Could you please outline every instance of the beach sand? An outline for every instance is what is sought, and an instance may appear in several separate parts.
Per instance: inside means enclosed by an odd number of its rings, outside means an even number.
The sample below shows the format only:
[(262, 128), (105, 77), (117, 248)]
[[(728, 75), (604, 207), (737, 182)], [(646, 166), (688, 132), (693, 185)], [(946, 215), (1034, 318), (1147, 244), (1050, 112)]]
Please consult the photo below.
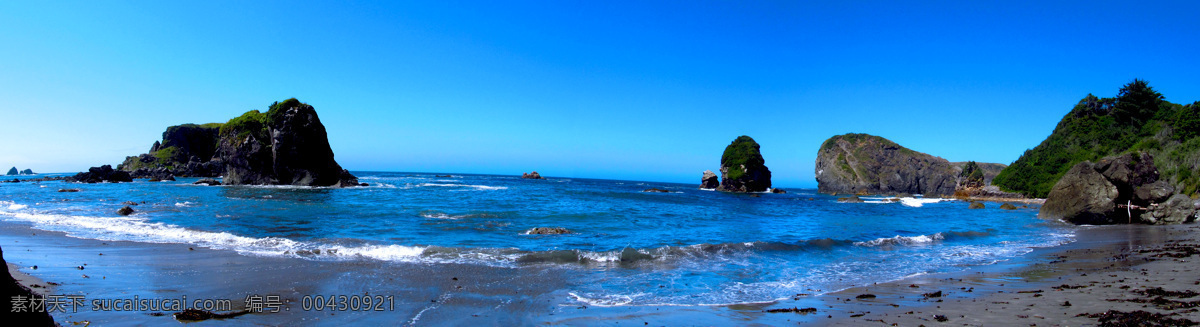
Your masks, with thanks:
[[(144, 298), (230, 299), (233, 311), (244, 309), (247, 295), (279, 295), (284, 304), (280, 313), (254, 313), (227, 319), (227, 323), (269, 325), (322, 325), (351, 323), (377, 325), (529, 325), (533, 324), (602, 325), (814, 325), (981, 326), (1000, 325), (1075, 326), (1098, 325), (1103, 316), (1088, 316), (1112, 310), (1164, 314), (1166, 319), (1200, 320), (1190, 301), (1200, 301), (1200, 297), (1186, 297), (1168, 292), (1200, 291), (1200, 275), (1195, 272), (1196, 248), (1200, 239), (1200, 225), (1081, 227), (1073, 243), (1057, 247), (1038, 249), (1017, 259), (986, 266), (966, 267), (960, 272), (923, 275), (820, 295), (799, 294), (792, 299), (755, 304), (695, 306), (624, 306), (606, 307), (579, 305), (563, 290), (569, 269), (503, 268), (468, 265), (384, 263), (366, 260), (334, 262), (248, 255), (176, 244), (155, 244), (77, 239), (15, 223), (0, 223), (0, 244), (14, 269), (44, 280), (27, 282), (41, 285), (60, 284), (51, 289), (34, 288), (49, 294), (83, 295), (87, 299)], [(95, 311), (82, 307), (80, 311), (52, 313), (60, 324), (88, 322), (103, 325), (178, 325), (169, 311)], [(394, 306), (383, 311), (302, 310), (304, 295), (394, 295)], [(814, 313), (766, 313), (766, 309), (816, 308)]]

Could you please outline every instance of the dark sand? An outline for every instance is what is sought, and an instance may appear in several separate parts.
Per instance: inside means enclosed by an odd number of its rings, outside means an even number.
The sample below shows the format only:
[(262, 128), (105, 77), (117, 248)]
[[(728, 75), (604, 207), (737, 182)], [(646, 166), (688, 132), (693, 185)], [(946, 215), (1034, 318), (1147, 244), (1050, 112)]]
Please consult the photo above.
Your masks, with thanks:
[[(576, 305), (565, 291), (569, 269), (537, 268), (499, 268), (470, 265), (436, 265), (389, 263), (365, 260), (334, 262), (246, 255), (174, 244), (155, 244), (74, 239), (55, 232), (38, 231), (17, 223), (0, 223), (0, 243), (7, 259), (22, 271), (45, 281), (29, 281), (39, 285), (60, 284), (51, 289), (34, 288), (50, 294), (83, 295), (88, 300), (118, 298), (219, 298), (232, 300), (234, 311), (243, 309), (247, 295), (279, 295), (286, 303), (280, 313), (256, 313), (199, 324), (308, 325), (522, 325), (545, 324), (588, 325), (855, 325), (909, 326), (962, 325), (1080, 326), (1099, 325), (1099, 318), (1086, 316), (1111, 311), (1160, 313), (1171, 319), (1200, 320), (1190, 301), (1200, 301), (1200, 297), (1143, 295), (1137, 292), (1159, 287), (1167, 291), (1200, 291), (1200, 275), (1195, 272), (1196, 246), (1200, 246), (1200, 225), (1084, 227), (1077, 232), (1077, 241), (1064, 246), (1036, 250), (1024, 257), (988, 266), (968, 267), (962, 272), (926, 275), (821, 295), (797, 295), (794, 299), (771, 303), (716, 306), (640, 306), (592, 307)], [(78, 312), (54, 312), (55, 320), (64, 325), (84, 321), (102, 325), (178, 325), (169, 311), (94, 311), (82, 307)], [(300, 307), (304, 295), (394, 295), (394, 308), (378, 312), (306, 311)], [(816, 308), (816, 313), (765, 313), (765, 309)], [(922, 296), (941, 291), (942, 297)], [(870, 293), (874, 298), (857, 298)]]

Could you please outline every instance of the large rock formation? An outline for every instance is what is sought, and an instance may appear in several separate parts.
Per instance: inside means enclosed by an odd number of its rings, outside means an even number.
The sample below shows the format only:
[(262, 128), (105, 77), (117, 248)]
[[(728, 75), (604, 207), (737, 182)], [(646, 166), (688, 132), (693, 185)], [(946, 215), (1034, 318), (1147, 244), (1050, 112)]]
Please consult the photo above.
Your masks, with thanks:
[(337, 164), (327, 138), (327, 134), (313, 107), (293, 98), (272, 105), (267, 113), (251, 111), (231, 120), (220, 128), (220, 139), (215, 152), (225, 165), (223, 183), (227, 185), (255, 185), (358, 186), (357, 178)]
[(26, 300), (25, 305), (29, 304), (28, 300), (33, 298), (34, 294), (30, 289), (25, 287), (15, 280), (10, 271), (7, 263), (3, 258), (3, 250), (0, 248), (0, 309), (0, 321), (3, 321), (5, 325), (18, 326), (56, 326), (51, 316), (46, 312), (44, 306), (41, 311), (33, 310), (28, 310), (27, 306), (21, 305), (21, 307), (26, 309), (19, 312), (13, 304), (14, 297), (19, 297)]
[(132, 177), (171, 180), (174, 176), (207, 177), (224, 176), (223, 181), (225, 185), (291, 185), (314, 186), (358, 186), (357, 179), (335, 161), (333, 152), (328, 142), (327, 134), (313, 107), (293, 98), (272, 104), (266, 113), (255, 110), (248, 112), (225, 123), (187, 124), (168, 127), (161, 142), (155, 142), (148, 153), (128, 158), (117, 168), (131, 173)]
[(123, 171), (115, 170), (109, 165), (101, 165), (103, 166), (90, 168), (88, 172), (82, 172), (67, 178), (64, 180), (84, 183), (117, 182), (131, 182), (132, 179), (129, 173)]
[(22, 175), (33, 175), (35, 174), (32, 170), (27, 168), (28, 169), (21, 170), (19, 174)]
[(706, 189), (717, 189), (720, 185), (720, 179), (715, 173), (710, 170), (705, 170), (702, 175), (702, 180), (699, 188)]
[(1060, 219), (1079, 224), (1113, 224), (1126, 223), (1175, 224), (1193, 220), (1196, 212), (1193, 202), (1188, 196), (1174, 193), (1174, 188), (1168, 183), (1159, 179), (1159, 173), (1154, 164), (1154, 159), (1150, 154), (1138, 152), (1103, 158), (1094, 164), (1087, 161), (1076, 164), (1055, 184), (1040, 211), (1038, 216), (1049, 219)]
[(1164, 96), (1150, 87), (1146, 81), (1135, 80), (1123, 86), (1113, 98), (1100, 98), (1090, 94), (1083, 98), (1065, 115), (1046, 139), (1020, 157), (995, 177), (994, 184), (1010, 191), (1020, 192), (1033, 197), (1046, 197), (1064, 173), (1083, 160), (1119, 155), (1134, 149), (1147, 152), (1156, 158), (1154, 163), (1160, 172), (1158, 178), (1177, 188), (1177, 192), (1191, 196), (1200, 194), (1200, 151), (1200, 102), (1187, 103), (1172, 103), (1165, 100)]
[(942, 197), (954, 194), (957, 182), (958, 172), (947, 160), (911, 150), (878, 136), (852, 133), (832, 137), (824, 142), (818, 152), (815, 169), (819, 192), (830, 193), (855, 194), (861, 193), (894, 195), (907, 193), (914, 194), (923, 194), (928, 197)]
[(117, 169), (129, 172), (134, 178), (153, 178), (164, 179), (168, 176), (214, 177), (219, 176), (224, 171), (224, 166), (219, 158), (214, 157), (219, 138), (220, 122), (200, 125), (188, 124), (169, 126), (163, 134), (163, 140), (155, 142), (148, 153), (137, 156), (128, 157)]
[(721, 159), (721, 179), (719, 190), (731, 192), (763, 192), (771, 189), (771, 172), (765, 165), (765, 161), (760, 152), (760, 145), (754, 141), (751, 137), (743, 135), (735, 139), (725, 150)]
[(7, 175), (18, 175), (19, 173), (16, 167), (12, 167), (7, 173)]

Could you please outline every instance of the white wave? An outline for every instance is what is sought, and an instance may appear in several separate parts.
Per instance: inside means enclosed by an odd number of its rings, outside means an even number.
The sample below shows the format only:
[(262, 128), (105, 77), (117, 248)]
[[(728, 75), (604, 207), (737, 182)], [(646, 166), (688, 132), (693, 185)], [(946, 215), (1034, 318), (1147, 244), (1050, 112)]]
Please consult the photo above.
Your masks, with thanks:
[(356, 259), (363, 258), (388, 261), (398, 261), (411, 262), (415, 261), (458, 262), (454, 257), (443, 260), (427, 260), (421, 255), (427, 247), (395, 245), (372, 245), (350, 246), (299, 242), (285, 238), (273, 237), (257, 238), (236, 235), (224, 232), (210, 232), (190, 229), (133, 217), (101, 217), (16, 213), (0, 213), (0, 216), (7, 216), (14, 220), (32, 222), (40, 229), (65, 232), (68, 236), (113, 241), (134, 241), (152, 243), (184, 243), (215, 249), (232, 250), (239, 253), (268, 256), (284, 256), (317, 259)]
[(439, 212), (423, 212), (419, 215), (426, 218), (439, 219), (448, 219), (455, 220), (463, 218), (463, 216), (455, 216), (449, 215), (445, 213)]
[(905, 197), (900, 199), (900, 203), (905, 206), (912, 207), (921, 207), (925, 204), (931, 203), (935, 203), (947, 201), (953, 201), (953, 199), (935, 198), (923, 198)]
[(178, 207), (192, 207), (196, 205), (196, 203), (195, 203), (187, 201), (181, 203), (179, 202), (175, 203), (174, 205)]
[(19, 204), (9, 201), (0, 201), (0, 206), (4, 206), (6, 207), (8, 211), (14, 211), (23, 209), (28, 207), (27, 205)]
[(716, 189), (714, 188), (700, 188), (700, 190), (707, 191), (716, 191)]
[(567, 293), (576, 299), (575, 300), (586, 304), (590, 306), (603, 307), (621, 306), (631, 304), (633, 301), (634, 297), (646, 296), (648, 293), (639, 293), (632, 295), (608, 295), (598, 296), (594, 298), (590, 298), (579, 295), (573, 292)]
[(910, 245), (930, 243), (945, 239), (941, 232), (931, 235), (905, 236), (899, 236), (899, 235), (889, 238), (881, 238), (869, 241), (861, 242), (855, 242), (854, 245), (859, 246), (869, 246), (892, 245)]
[(471, 188), (477, 190), (502, 190), (507, 189), (507, 187), (499, 186), (475, 185), (463, 184), (450, 184), (428, 183), (421, 183), (416, 186), (423, 187), (460, 187)]

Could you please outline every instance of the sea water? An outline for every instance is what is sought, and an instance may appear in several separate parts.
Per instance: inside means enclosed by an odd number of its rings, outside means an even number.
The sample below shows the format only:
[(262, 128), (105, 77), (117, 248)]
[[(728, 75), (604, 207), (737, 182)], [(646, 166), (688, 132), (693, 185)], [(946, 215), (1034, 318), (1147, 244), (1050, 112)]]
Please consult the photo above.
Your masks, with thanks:
[[(599, 306), (673, 305), (716, 305), (769, 302), (804, 294), (816, 295), (915, 275), (956, 271), (1012, 260), (1036, 248), (1061, 245), (1073, 240), (1073, 227), (1036, 218), (1036, 209), (999, 210), (997, 204), (971, 211), (965, 202), (946, 199), (864, 197), (865, 203), (838, 203), (836, 198), (808, 189), (788, 189), (788, 194), (736, 194), (703, 190), (692, 184), (565, 178), (530, 180), (513, 176), (372, 172), (355, 172), (369, 187), (337, 188), (278, 186), (193, 186), (194, 178), (181, 178), (177, 181), (87, 184), (57, 182), (0, 183), (0, 220), (88, 239), (187, 244), (253, 256), (290, 257), (298, 260), (367, 261), (402, 264), (442, 265), (455, 264), (561, 270), (569, 279), (557, 288), (569, 295), (568, 304)], [(562, 227), (572, 232), (564, 235), (531, 235), (526, 232), (535, 227)], [(135, 214), (123, 217), (115, 213), (130, 200)], [(652, 187), (671, 191), (667, 193), (642, 192)], [(81, 192), (57, 192), (77, 187)]]

